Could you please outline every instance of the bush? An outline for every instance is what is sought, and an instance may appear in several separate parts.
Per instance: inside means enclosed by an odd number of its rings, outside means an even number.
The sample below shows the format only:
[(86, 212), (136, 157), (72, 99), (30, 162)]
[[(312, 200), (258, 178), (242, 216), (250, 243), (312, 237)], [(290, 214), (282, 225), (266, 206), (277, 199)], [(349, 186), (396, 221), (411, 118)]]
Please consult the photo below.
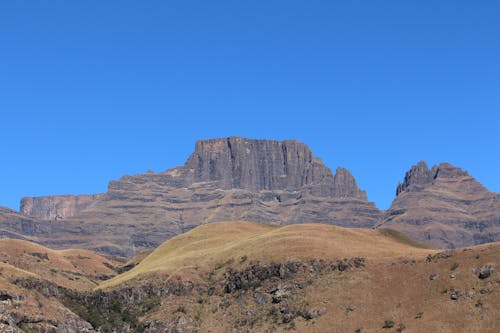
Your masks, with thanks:
[(383, 328), (390, 328), (394, 327), (394, 323), (395, 325), (394, 321), (390, 320), (386, 320), (385, 319)]

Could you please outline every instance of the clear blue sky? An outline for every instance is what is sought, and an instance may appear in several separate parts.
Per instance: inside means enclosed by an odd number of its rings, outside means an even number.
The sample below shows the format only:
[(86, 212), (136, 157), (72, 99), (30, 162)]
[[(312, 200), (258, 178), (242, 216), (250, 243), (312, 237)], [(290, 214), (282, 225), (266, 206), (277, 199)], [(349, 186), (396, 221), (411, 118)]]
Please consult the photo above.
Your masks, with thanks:
[(76, 1), (1, 1), (0, 6), (0, 205), (17, 208), (20, 197), (30, 195), (104, 192), (109, 181), (123, 175), (163, 170), (182, 164), (191, 152), (197, 139), (238, 135), (252, 138), (297, 139), (306, 143), (330, 167), (344, 166), (352, 172), (371, 200), (384, 209), (392, 202), (397, 183), (411, 165), (423, 159), (430, 164), (448, 161), (467, 170), (492, 191), (500, 192), (500, 1), (384, 1)]

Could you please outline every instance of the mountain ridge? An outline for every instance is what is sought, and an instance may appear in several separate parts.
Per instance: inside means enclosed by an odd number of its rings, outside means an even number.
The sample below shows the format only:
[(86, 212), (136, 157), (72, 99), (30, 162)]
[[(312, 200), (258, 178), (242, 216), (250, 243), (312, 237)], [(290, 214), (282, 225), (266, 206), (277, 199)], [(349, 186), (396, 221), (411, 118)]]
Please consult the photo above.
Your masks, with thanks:
[[(406, 233), (420, 241), (434, 246), (449, 248), (500, 240), (498, 213), (500, 205), (497, 193), (489, 192), (466, 172), (445, 162), (430, 168), (422, 161), (411, 167), (396, 188), (396, 196), (390, 208), (383, 212), (367, 199), (366, 192), (358, 187), (356, 180), (346, 168), (338, 167), (334, 173), (315, 156), (306, 144), (293, 140), (259, 140), (237, 137), (197, 140), (194, 151), (184, 165), (156, 173), (150, 172), (131, 176), (127, 175), (109, 182), (107, 193), (93, 195), (29, 197), (21, 199), (21, 211), (27, 213), (15, 216), (18, 222), (24, 218), (22, 228), (8, 221), (4, 233), (35, 240), (47, 245), (60, 248), (69, 247), (73, 244), (111, 254), (129, 256), (141, 251), (153, 248), (169, 238), (205, 223), (229, 220), (260, 222), (279, 225), (301, 223), (322, 223), (350, 227), (368, 228), (386, 226)], [(451, 220), (458, 215), (458, 225)]]

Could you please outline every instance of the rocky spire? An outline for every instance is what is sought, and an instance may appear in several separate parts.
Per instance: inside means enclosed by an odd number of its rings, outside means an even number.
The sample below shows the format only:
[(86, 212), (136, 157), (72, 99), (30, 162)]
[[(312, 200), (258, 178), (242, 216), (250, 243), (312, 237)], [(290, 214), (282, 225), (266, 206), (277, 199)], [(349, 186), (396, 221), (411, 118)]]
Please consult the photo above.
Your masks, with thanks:
[(409, 171), (406, 172), (403, 182), (398, 184), (396, 191), (396, 196), (403, 192), (409, 190), (410, 186), (415, 185), (420, 185), (429, 184), (433, 181), (436, 176), (437, 166), (435, 166), (431, 169), (429, 169), (425, 161), (421, 161), (412, 166)]
[(398, 184), (396, 192), (396, 196), (403, 192), (412, 190), (410, 188), (418, 189), (422, 187), (433, 183), (438, 178), (457, 178), (470, 175), (467, 172), (446, 162), (435, 165), (430, 170), (425, 161), (421, 161), (411, 167), (409, 171), (406, 172), (403, 182)]

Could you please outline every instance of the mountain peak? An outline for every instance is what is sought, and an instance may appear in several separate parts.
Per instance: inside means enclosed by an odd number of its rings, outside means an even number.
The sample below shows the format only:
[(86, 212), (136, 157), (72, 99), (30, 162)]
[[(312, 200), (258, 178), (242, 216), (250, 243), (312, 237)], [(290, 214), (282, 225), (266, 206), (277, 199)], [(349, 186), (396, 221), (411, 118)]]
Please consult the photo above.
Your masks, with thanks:
[(417, 164), (412, 166), (409, 171), (406, 172), (403, 182), (398, 184), (396, 191), (397, 196), (402, 192), (421, 189), (422, 187), (433, 183), (438, 178), (457, 178), (469, 176), (467, 172), (460, 168), (454, 166), (447, 162), (443, 162), (438, 165), (434, 165), (430, 170), (425, 161), (419, 161)]
[(308, 146), (296, 140), (286, 140), (282, 141), (249, 139), (240, 137), (229, 137), (197, 141), (194, 152), (182, 168), (185, 176), (193, 182), (215, 182), (218, 187), (223, 189), (238, 188), (254, 191), (267, 190), (297, 190), (309, 185), (333, 185), (334, 181), (332, 171), (324, 166), (320, 159), (314, 157)]
[(429, 169), (426, 162), (422, 160), (417, 163), (417, 164), (412, 166), (409, 171), (406, 172), (403, 182), (398, 184), (396, 191), (396, 196), (403, 192), (410, 190), (410, 187), (421, 185), (430, 184), (435, 178), (436, 174), (437, 166), (435, 166), (431, 169)]

